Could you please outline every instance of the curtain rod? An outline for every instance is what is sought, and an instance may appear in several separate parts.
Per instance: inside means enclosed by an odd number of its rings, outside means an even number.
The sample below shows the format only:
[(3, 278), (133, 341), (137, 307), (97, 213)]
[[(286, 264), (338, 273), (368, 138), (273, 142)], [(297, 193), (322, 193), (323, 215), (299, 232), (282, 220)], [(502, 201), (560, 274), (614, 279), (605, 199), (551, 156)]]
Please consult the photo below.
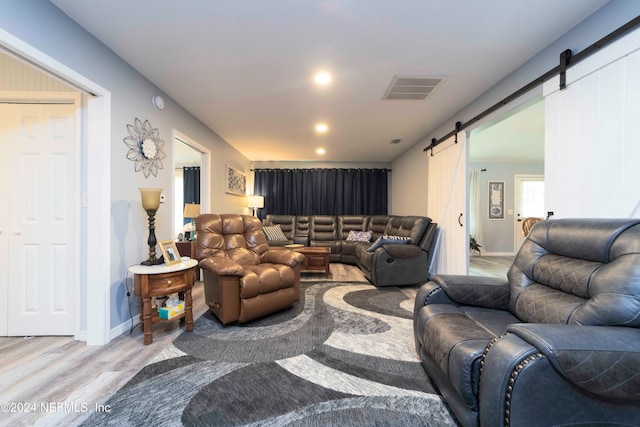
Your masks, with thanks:
[(430, 145), (424, 148), (423, 151), (432, 150), (430, 155), (433, 155), (433, 148), (445, 141), (459, 132), (518, 98), (525, 93), (543, 83), (558, 74), (560, 74), (560, 89), (566, 88), (566, 67), (576, 64), (622, 36), (640, 24), (640, 16), (638, 16), (607, 35), (575, 55), (574, 56), (569, 48), (560, 54), (560, 64), (534, 80), (466, 122), (456, 122), (455, 129), (439, 139), (433, 138)]
[(335, 170), (358, 171), (384, 171), (391, 172), (391, 169), (377, 168), (258, 168), (254, 169), (250, 169), (250, 171), (281, 171), (279, 170), (286, 171), (307, 171), (328, 170)]

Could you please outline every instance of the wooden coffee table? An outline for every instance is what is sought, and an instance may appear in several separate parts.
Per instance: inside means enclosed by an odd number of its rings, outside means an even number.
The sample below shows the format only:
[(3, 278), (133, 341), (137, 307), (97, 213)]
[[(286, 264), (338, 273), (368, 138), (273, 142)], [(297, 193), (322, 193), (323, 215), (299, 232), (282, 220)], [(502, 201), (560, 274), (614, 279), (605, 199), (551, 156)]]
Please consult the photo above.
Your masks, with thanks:
[(305, 261), (301, 269), (301, 270), (312, 271), (325, 271), (325, 277), (328, 277), (330, 273), (330, 256), (331, 250), (327, 247), (313, 247), (303, 246), (301, 247), (284, 247), (286, 249), (302, 253), (305, 257)]

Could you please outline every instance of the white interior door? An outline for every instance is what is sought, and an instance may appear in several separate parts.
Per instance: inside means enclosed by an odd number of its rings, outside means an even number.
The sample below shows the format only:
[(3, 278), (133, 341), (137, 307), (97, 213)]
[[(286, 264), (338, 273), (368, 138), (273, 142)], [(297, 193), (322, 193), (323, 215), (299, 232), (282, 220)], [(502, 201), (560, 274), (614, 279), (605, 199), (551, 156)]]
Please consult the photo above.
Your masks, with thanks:
[(529, 217), (535, 217), (542, 218), (546, 217), (544, 203), (544, 175), (515, 175), (515, 198), (514, 196), (516, 213), (514, 220), (515, 252), (517, 252), (525, 238), (523, 233), (522, 220)]
[(466, 132), (459, 132), (456, 144), (453, 137), (437, 146), (432, 156), (429, 157), (428, 174), (428, 207), (429, 215), (441, 228), (440, 240), (435, 271), (440, 274), (468, 274), (468, 258), (469, 254), (466, 212), (467, 189), (466, 174)]
[(6, 181), (3, 188), (8, 210), (0, 219), (1, 240), (0, 259), (3, 265), (0, 271), (0, 295), (6, 303), (0, 329), (4, 335), (74, 335), (75, 294), (77, 255), (76, 241), (77, 201), (78, 189), (76, 179), (76, 105), (19, 104), (15, 105), (0, 105), (0, 144), (3, 154), (0, 158), (0, 170), (4, 171), (2, 181)]

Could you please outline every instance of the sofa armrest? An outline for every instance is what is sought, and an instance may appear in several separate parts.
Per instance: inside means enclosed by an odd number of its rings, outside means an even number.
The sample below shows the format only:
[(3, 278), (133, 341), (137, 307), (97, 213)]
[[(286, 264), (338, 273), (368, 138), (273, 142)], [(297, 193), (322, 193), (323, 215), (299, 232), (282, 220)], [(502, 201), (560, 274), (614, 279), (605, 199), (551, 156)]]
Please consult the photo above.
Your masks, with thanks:
[(377, 250), (380, 251), (387, 251), (390, 256), (396, 258), (405, 259), (414, 258), (420, 255), (423, 251), (419, 246), (411, 244), (386, 244)]
[(261, 255), (261, 262), (265, 263), (264, 262), (276, 264), (282, 264), (287, 265), (293, 267), (298, 264), (303, 264), (305, 258), (303, 254), (297, 252), (284, 249), (275, 249), (273, 250), (269, 250)]
[(505, 279), (501, 279), (490, 277), (459, 275), (435, 275), (430, 279), (435, 283), (439, 285), (450, 299), (458, 304), (503, 310), (508, 310), (510, 295), (509, 283)]
[(515, 334), (533, 346), (546, 357), (559, 374), (576, 386), (588, 392), (612, 399), (630, 399), (640, 402), (640, 329), (628, 327), (539, 324), (514, 324), (507, 327), (507, 332)]
[(221, 276), (236, 276), (240, 277), (244, 275), (244, 268), (238, 263), (229, 258), (221, 257), (209, 257), (202, 259), (199, 263), (199, 267), (216, 275)]
[(439, 284), (433, 281), (430, 281), (421, 286), (421, 287), (417, 292), (414, 304), (414, 317), (415, 319), (421, 308), (429, 304), (448, 304), (456, 306), (459, 305), (451, 300), (447, 295)]

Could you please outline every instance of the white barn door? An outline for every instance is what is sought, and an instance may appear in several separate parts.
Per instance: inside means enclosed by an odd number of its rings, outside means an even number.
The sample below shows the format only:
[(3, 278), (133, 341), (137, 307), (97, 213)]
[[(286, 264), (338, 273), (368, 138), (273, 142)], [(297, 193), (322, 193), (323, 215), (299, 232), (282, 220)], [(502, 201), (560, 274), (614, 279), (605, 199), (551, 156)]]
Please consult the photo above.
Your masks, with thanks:
[(76, 167), (76, 105), (20, 105), (0, 105), (0, 145), (3, 154), (0, 158), (0, 168), (4, 184), (2, 188), (6, 203), (0, 222), (0, 250), (2, 267), (0, 272), (0, 299), (6, 303), (0, 323), (0, 335), (74, 335), (77, 270), (76, 241), (78, 184), (75, 179)]
[(640, 117), (640, 30), (636, 30), (567, 70), (567, 88), (559, 91), (559, 79), (555, 78), (544, 84), (545, 110), (545, 210), (554, 212), (554, 217), (562, 218), (577, 217), (640, 217), (640, 187), (638, 183), (638, 166), (640, 162), (640, 145), (638, 141), (638, 121)]
[(468, 256), (467, 207), (466, 153), (467, 137), (466, 132), (458, 132), (457, 144), (454, 137), (438, 145), (428, 159), (428, 212), (433, 221), (437, 223), (441, 229), (439, 247), (436, 260), (435, 273), (440, 274), (467, 274), (468, 268)]

